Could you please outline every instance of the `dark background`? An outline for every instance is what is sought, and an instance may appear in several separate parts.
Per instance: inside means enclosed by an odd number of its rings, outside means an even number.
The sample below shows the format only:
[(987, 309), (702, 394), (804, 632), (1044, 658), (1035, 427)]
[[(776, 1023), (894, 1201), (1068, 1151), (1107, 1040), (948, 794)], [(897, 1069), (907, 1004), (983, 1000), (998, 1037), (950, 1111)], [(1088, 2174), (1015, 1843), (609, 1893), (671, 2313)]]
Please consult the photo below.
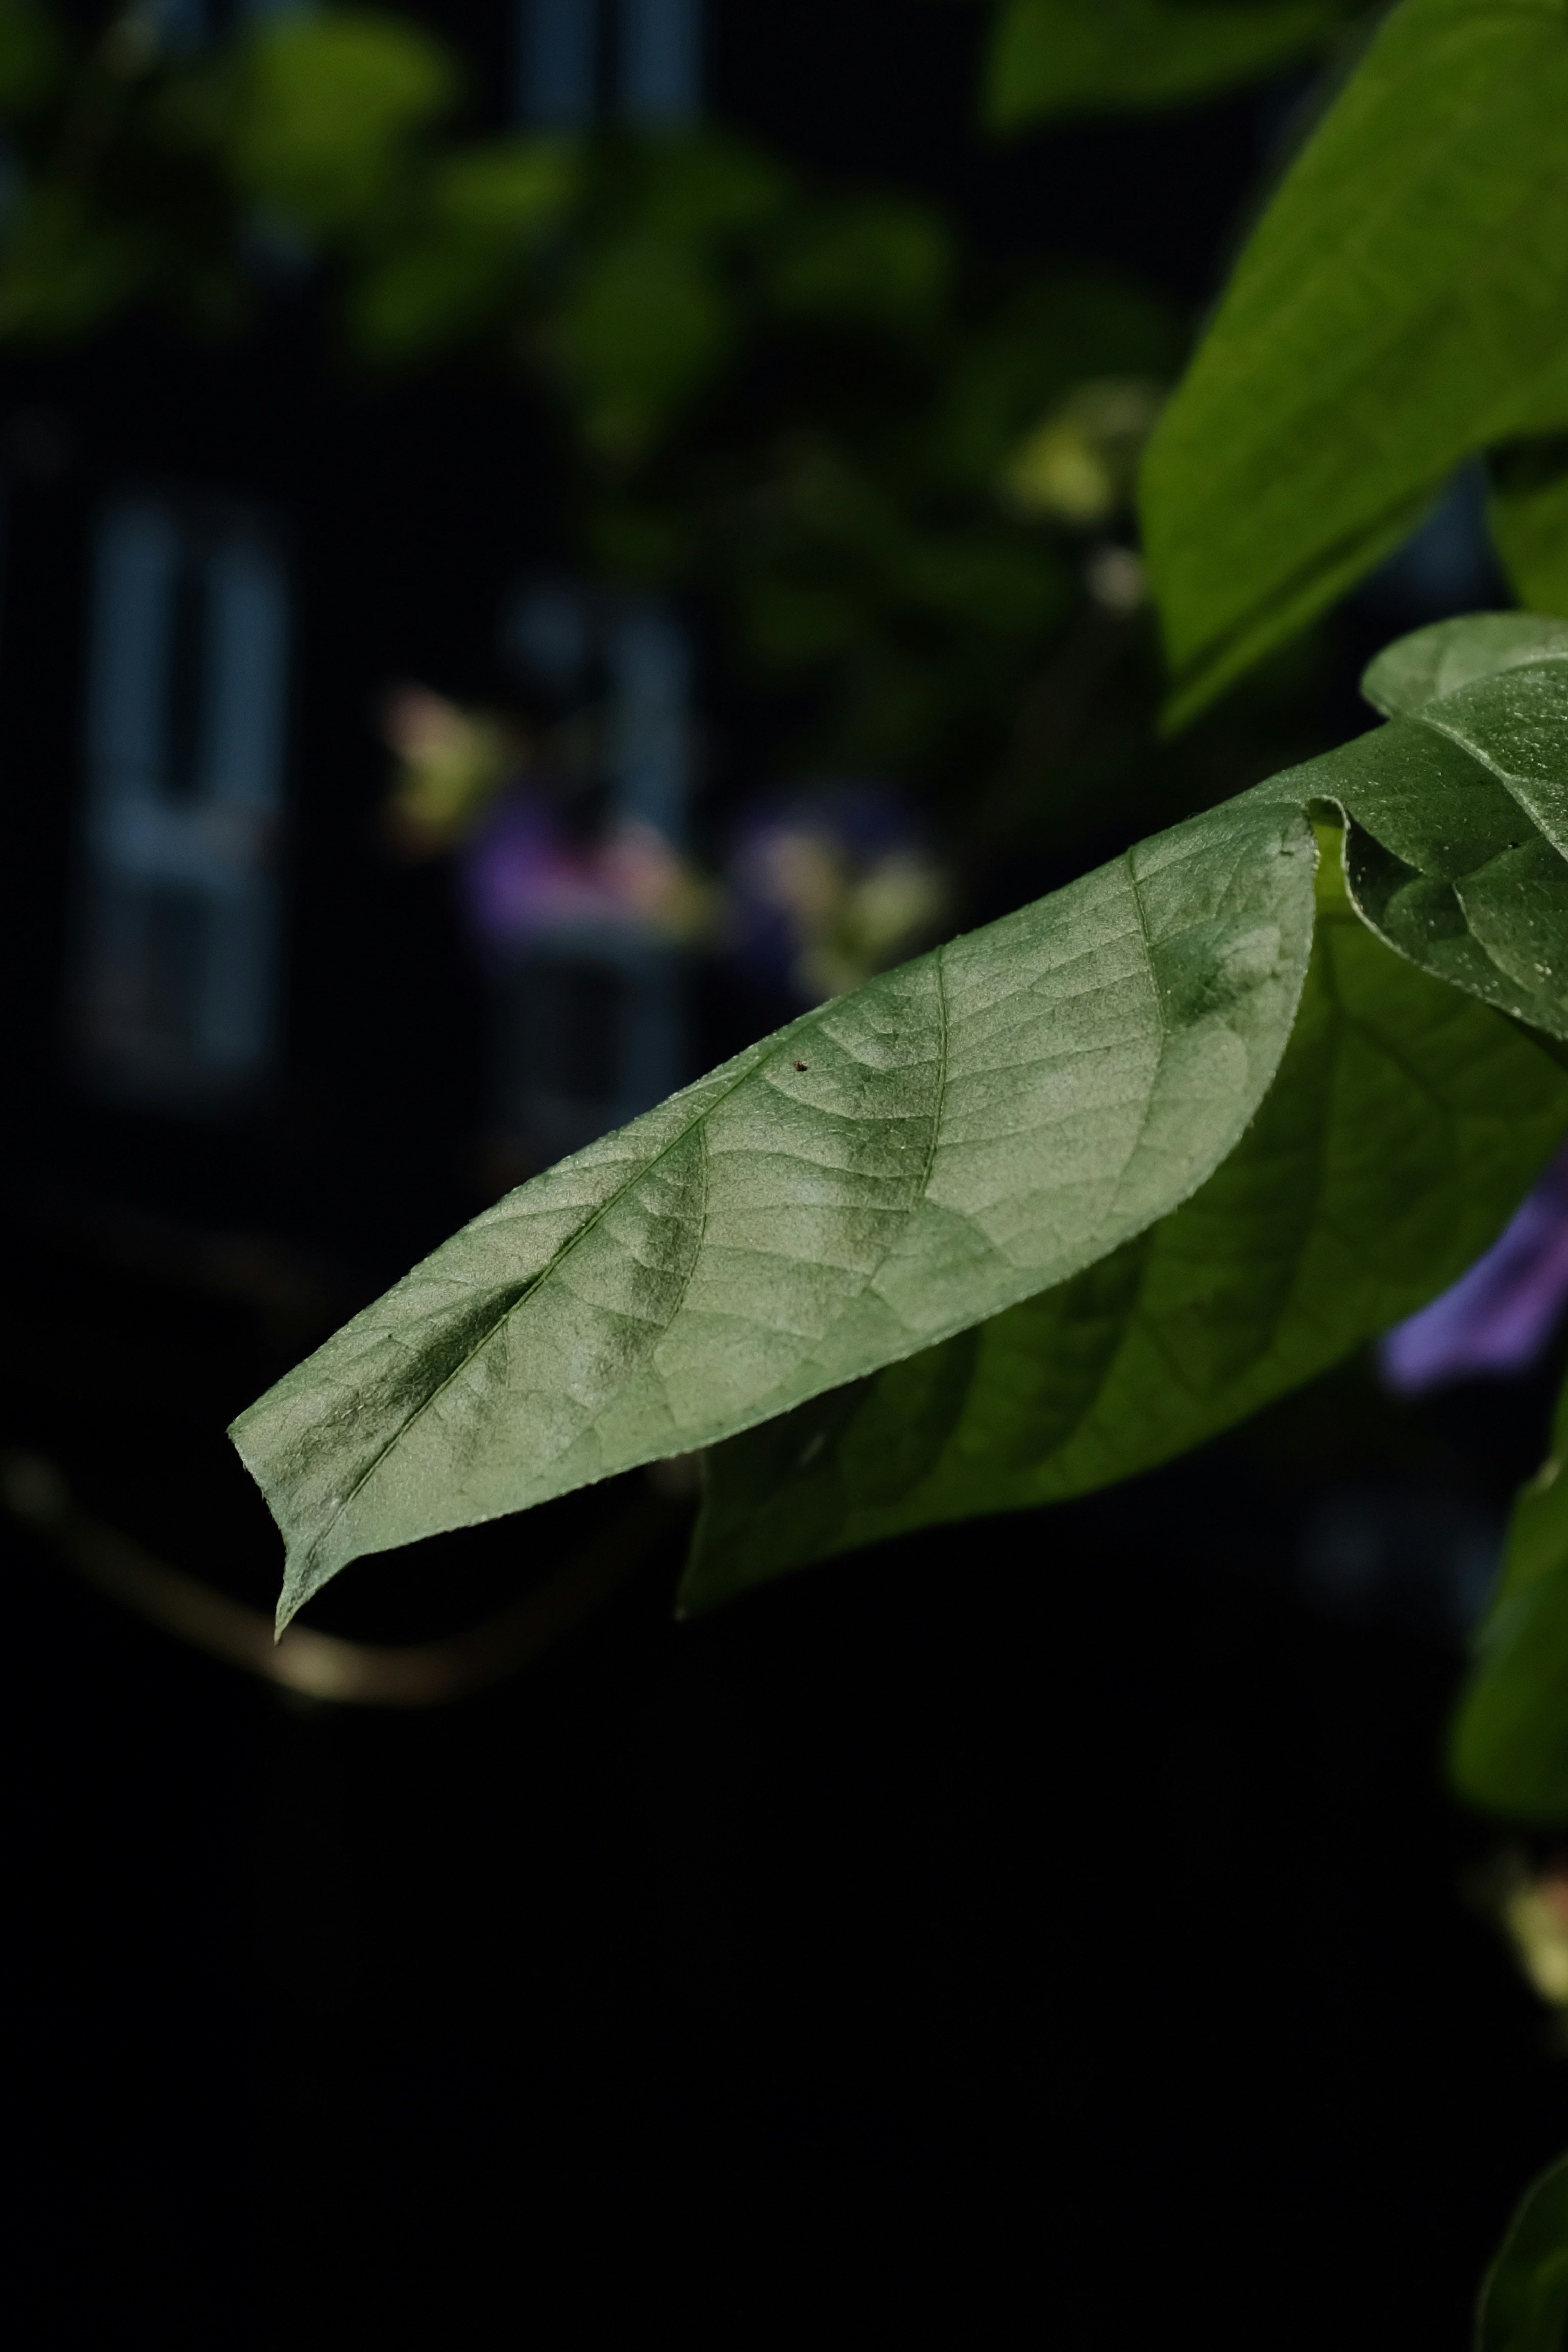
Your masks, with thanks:
[[(7, 1524), (16, 1874), (26, 2343), (265, 2346), (582, 2338), (594, 2326), (873, 2338), (894, 2328), (1101, 2345), (1462, 2347), (1478, 2276), (1519, 2189), (1564, 2139), (1563, 2077), (1543, 2012), (1466, 1890), (1500, 1833), (1458, 1813), (1440, 1785), (1441, 1729), (1463, 1661), (1457, 1559), (1540, 1453), (1551, 1381), (1458, 1391), (1415, 1412), (1354, 1369), (1222, 1447), (1103, 1499), (924, 1536), (812, 1573), (695, 1626), (670, 1622), (678, 1541), (574, 1639), (496, 1691), (421, 1716), (291, 1703), (115, 1610)], [(521, 395), (475, 378), (367, 386), (332, 362), (307, 291), (283, 286), (245, 347), (203, 350), (142, 322), (73, 353), (4, 357), (0, 418), (11, 483), (0, 629), (8, 1090), (5, 1442), (40, 1448), (92, 1509), (237, 1598), (269, 1603), (279, 1548), (221, 1431), (268, 1380), (482, 1201), (478, 1002), (438, 869), (397, 867), (376, 844), (386, 766), (366, 713), (392, 677), (485, 693), (498, 594), (558, 541), (552, 479)], [(259, 501), (288, 517), (300, 593), (288, 1080), (265, 1108), (226, 1123), (106, 1109), (75, 1086), (63, 1043), (87, 531), (101, 491), (143, 476)], [(934, 193), (1000, 252), (1050, 244), (1151, 278), (1195, 315), (1212, 296), (1291, 88), (1206, 110), (986, 148), (970, 128), (976, 12), (894, 0), (726, 4), (711, 26), (714, 110), (806, 162)], [(574, 1541), (583, 1517), (564, 1507), (349, 1570), (314, 1620), (369, 1638), (416, 1638), (468, 1622)], [(1356, 658), (1404, 620), (1347, 614), (1323, 681), (1323, 740), (1342, 732)], [(478, 120), (505, 27), (476, 4), (430, 13), (479, 60)], [(1323, 1572), (1346, 1512), (1371, 1530), (1353, 1573)]]

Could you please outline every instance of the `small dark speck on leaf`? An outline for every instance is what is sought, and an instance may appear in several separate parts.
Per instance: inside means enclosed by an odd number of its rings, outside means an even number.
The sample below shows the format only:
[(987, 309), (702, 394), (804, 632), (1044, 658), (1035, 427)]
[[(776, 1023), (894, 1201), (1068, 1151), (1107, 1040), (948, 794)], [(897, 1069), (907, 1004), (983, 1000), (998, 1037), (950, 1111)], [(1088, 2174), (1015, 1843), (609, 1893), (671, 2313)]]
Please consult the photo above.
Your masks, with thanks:
[(808, 1068), (808, 1065), (803, 1061), (795, 1059), (793, 1066), (795, 1071), (801, 1073), (805, 1073)]

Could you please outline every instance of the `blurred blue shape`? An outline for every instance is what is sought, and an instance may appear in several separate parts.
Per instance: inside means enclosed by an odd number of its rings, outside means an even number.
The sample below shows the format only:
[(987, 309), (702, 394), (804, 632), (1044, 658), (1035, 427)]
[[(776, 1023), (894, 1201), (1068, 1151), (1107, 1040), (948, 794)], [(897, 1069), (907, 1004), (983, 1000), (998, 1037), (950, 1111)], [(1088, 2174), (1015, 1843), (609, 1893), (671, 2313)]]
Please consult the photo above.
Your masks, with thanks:
[(552, 129), (578, 129), (591, 122), (597, 112), (600, 45), (600, 0), (521, 0), (517, 115), (525, 125)]
[(1487, 515), (1488, 483), (1484, 467), (1479, 459), (1460, 469), (1405, 542), (1359, 585), (1354, 600), (1377, 614), (1411, 625), (1479, 610), (1510, 606), (1514, 601), (1493, 549)]
[(1468, 1377), (1506, 1377), (1528, 1370), (1540, 1360), (1568, 1299), (1568, 1149), (1559, 1154), (1497, 1242), (1451, 1288), (1383, 1338), (1377, 1354), (1384, 1383), (1400, 1394), (1415, 1396)]
[(1313, 1501), (1298, 1531), (1294, 1565), (1296, 1585), (1307, 1601), (1335, 1616), (1402, 1625), (1429, 1633), (1467, 1634), (1484, 1612), (1500, 1565), (1506, 1531), (1500, 1513), (1473, 1497), (1389, 1485), (1335, 1486)]
[(644, 128), (680, 129), (695, 121), (701, 109), (701, 0), (619, 0), (618, 110), (624, 120)]
[(286, 576), (263, 528), (243, 516), (145, 497), (118, 502), (104, 517), (99, 538), (89, 682), (88, 787), (76, 993), (78, 1040), (100, 1085), (133, 1099), (193, 1099), (263, 1076), (275, 1054), (279, 910), (277, 849), (282, 797), (289, 612)]

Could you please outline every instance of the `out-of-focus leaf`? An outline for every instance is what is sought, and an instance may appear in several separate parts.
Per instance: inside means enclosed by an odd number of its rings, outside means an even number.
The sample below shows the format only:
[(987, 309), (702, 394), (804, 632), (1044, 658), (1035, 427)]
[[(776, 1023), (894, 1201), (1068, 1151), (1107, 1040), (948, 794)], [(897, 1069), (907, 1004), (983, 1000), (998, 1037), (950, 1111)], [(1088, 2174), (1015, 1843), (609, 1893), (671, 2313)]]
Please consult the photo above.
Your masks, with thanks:
[(826, 207), (796, 222), (773, 263), (767, 288), (773, 306), (785, 316), (814, 316), (864, 322), (898, 331), (922, 330), (933, 323), (946, 304), (956, 262), (952, 234), (941, 218), (924, 206), (891, 196)]
[(76, 336), (96, 326), (144, 287), (151, 273), (147, 237), (130, 226), (120, 228), (96, 213), (78, 188), (44, 183), (26, 191), (0, 249), (0, 333), (22, 341), (42, 341)]
[(352, 286), (350, 320), (360, 346), (384, 358), (440, 348), (465, 332), (502, 322), (521, 297), (520, 277), (543, 239), (567, 216), (582, 187), (584, 160), (576, 144), (554, 139), (510, 141), (454, 155), (432, 170), (425, 192), (425, 226), (391, 244), (363, 268)]
[(0, 119), (24, 117), (57, 85), (66, 69), (70, 49), (58, 24), (36, 0), (5, 0), (0, 6)]
[(634, 232), (600, 247), (582, 266), (542, 331), (542, 340), (554, 370), (572, 395), (579, 431), (589, 446), (604, 458), (625, 461), (641, 456), (722, 365), (732, 349), (736, 323), (722, 282), (706, 254), (688, 241)]
[(336, 11), (271, 16), (248, 35), (240, 59), (225, 153), (237, 185), (246, 196), (304, 230), (334, 233), (357, 228), (373, 220), (395, 191), (420, 134), (447, 113), (458, 94), (458, 76), (449, 52), (432, 37), (403, 18)]
[(1185, 1451), (1322, 1370), (1447, 1286), (1490, 1243), (1568, 1123), (1568, 1076), (1498, 1014), (1426, 977), (1371, 937), (1344, 898), (1336, 842), (1320, 869), (1321, 918), (1299, 1019), (1274, 1086), (1237, 1150), (1186, 1204), (1079, 1277), (923, 1354), (730, 1441), (709, 1455), (707, 1497), (681, 1601), (698, 1611), (796, 1566), (930, 1523), (1041, 1504), (1105, 1486)]
[(1568, 415), (1568, 175), (1562, 168), (1562, 124), (1568, 108), (1568, 16), (1557, 0), (1402, 0), (1280, 187), (1242, 257), (1216, 316), (1153, 436), (1144, 467), (1142, 504), (1147, 554), (1174, 677), (1173, 719), (1188, 714), (1326, 605), (1405, 536), (1462, 460), (1496, 443), (1559, 429)]
[(1205, 5), (1200, 0), (1006, 0), (993, 28), (985, 74), (984, 112), (992, 126), (1006, 132), (1050, 116), (1091, 110), (1154, 109), (1190, 102), (1269, 76), (1324, 46), (1344, 16), (1340, 0), (1259, 0), (1259, 5)]
[(1475, 2352), (1560, 2352), (1568, 2334), (1568, 2155), (1551, 2165), (1530, 2188), (1514, 2214), (1483, 2285), (1477, 2315)]
[(289, 1538), (285, 1618), (353, 1557), (529, 1506), (647, 1460), (707, 1444), (970, 1325), (1111, 1251), (1194, 1189), (1238, 1139), (1272, 1076), (1295, 1014), (1310, 940), (1314, 843), (1299, 811), (1242, 801), (1188, 822), (1065, 890), (810, 1013), (632, 1125), (532, 1181), (462, 1232), (240, 1417), (233, 1434)]
[(638, 224), (670, 237), (710, 240), (756, 229), (778, 216), (796, 197), (792, 177), (783, 166), (751, 145), (709, 128), (678, 136), (661, 134), (640, 144), (636, 152), (628, 200)]
[(1532, 611), (1568, 617), (1568, 434), (1559, 434), (1495, 450), (1489, 460), (1492, 481), (1489, 518), (1493, 541), (1521, 603)]
[(898, 583), (912, 603), (999, 634), (1040, 636), (1063, 617), (1069, 593), (1062, 570), (1053, 557), (1003, 533), (955, 532), (910, 537), (896, 558)]
[(1064, 278), (1032, 287), (1007, 304), (968, 342), (954, 364), (935, 431), (942, 470), (977, 484), (993, 485), (1026, 431), (1075, 386), (1091, 379), (1163, 379), (1174, 372), (1179, 354), (1173, 321), (1163, 308), (1142, 291), (1104, 279)]
[(1049, 518), (1081, 529), (1103, 525), (1130, 502), (1141, 455), (1163, 401), (1163, 387), (1140, 378), (1109, 378), (1080, 383), (1034, 426), (1012, 453), (998, 485), (1007, 503), (1023, 514)]
[(1474, 1805), (1521, 1819), (1554, 1822), (1568, 1817), (1568, 1391), (1566, 1387), (1558, 1403), (1548, 1460), (1515, 1500), (1502, 1575), (1478, 1639), (1477, 1658), (1453, 1723), (1449, 1749), (1450, 1774), (1459, 1793)]

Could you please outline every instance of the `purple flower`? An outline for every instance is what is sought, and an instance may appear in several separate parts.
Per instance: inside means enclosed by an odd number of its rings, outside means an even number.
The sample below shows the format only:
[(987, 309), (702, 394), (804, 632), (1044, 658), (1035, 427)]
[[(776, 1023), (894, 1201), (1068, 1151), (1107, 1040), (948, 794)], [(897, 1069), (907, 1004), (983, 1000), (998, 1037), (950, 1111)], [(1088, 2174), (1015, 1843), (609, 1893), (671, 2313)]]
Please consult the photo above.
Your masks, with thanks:
[(617, 823), (597, 840), (574, 838), (552, 803), (539, 794), (515, 790), (491, 810), (460, 853), (458, 877), (460, 903), (469, 931), (487, 950), (504, 956), (531, 940), (564, 930), (618, 929), (684, 940), (700, 933), (708, 913), (704, 894), (685, 863), (656, 829), (637, 820)]
[(1416, 1395), (1466, 1377), (1514, 1375), (1529, 1369), (1544, 1350), (1568, 1297), (1568, 1150), (1567, 1147), (1558, 1154), (1495, 1244), (1448, 1290), (1384, 1336), (1378, 1349), (1379, 1370), (1387, 1386), (1401, 1394)]

